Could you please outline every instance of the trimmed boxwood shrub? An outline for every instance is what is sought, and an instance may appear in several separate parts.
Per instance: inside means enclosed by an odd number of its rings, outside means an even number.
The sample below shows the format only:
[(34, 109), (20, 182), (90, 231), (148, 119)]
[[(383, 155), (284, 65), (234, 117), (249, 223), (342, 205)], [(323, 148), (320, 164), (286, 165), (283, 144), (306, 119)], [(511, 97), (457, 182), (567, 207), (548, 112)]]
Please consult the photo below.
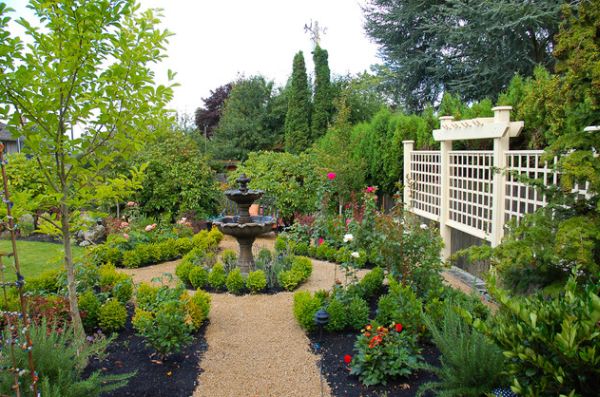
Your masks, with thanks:
[(359, 283), (362, 295), (365, 299), (369, 299), (377, 294), (383, 287), (383, 283), (385, 276), (384, 271), (381, 267), (376, 267), (368, 272)]
[(294, 294), (293, 301), (293, 309), (294, 315), (301, 327), (307, 331), (311, 331), (315, 329), (314, 319), (315, 313), (322, 307), (323, 303), (318, 294), (312, 295), (307, 291), (299, 291)]
[(193, 288), (203, 288), (207, 285), (208, 281), (208, 271), (200, 266), (194, 266), (189, 273), (189, 281)]
[(118, 331), (124, 327), (127, 319), (127, 312), (124, 304), (115, 299), (108, 299), (100, 308), (98, 318), (99, 324), (102, 330), (107, 333), (110, 333)]
[(189, 276), (190, 273), (194, 266), (191, 262), (184, 260), (176, 266), (175, 273), (178, 278), (186, 285), (190, 283)]
[(219, 262), (214, 265), (209, 273), (208, 280), (209, 284), (213, 289), (217, 290), (221, 290), (225, 289), (226, 285), (227, 275), (225, 271), (224, 267), (222, 263)]
[(84, 328), (88, 332), (93, 332), (97, 328), (98, 324), (99, 313), (101, 305), (101, 303), (99, 299), (93, 291), (88, 290), (78, 296), (78, 304)]
[(302, 282), (309, 278), (312, 273), (313, 266), (311, 261), (309, 258), (301, 256), (297, 256), (293, 258), (291, 270), (296, 271), (302, 274)]
[(226, 285), (228, 292), (237, 295), (242, 295), (245, 291), (245, 281), (243, 275), (238, 267), (230, 272), (227, 276), (226, 281)]
[(278, 281), (281, 287), (288, 291), (294, 290), (303, 280), (303, 275), (300, 271), (294, 270), (286, 270), (288, 271), (283, 271), (278, 274)]
[(326, 310), (330, 316), (329, 321), (325, 328), (328, 332), (337, 332), (342, 331), (346, 328), (347, 324), (347, 319), (346, 308), (344, 304), (340, 300), (333, 298), (329, 303)]
[(264, 291), (267, 285), (266, 275), (265, 275), (264, 271), (260, 270), (256, 270), (256, 271), (248, 273), (248, 277), (246, 282), (248, 290), (253, 294), (258, 293)]
[(367, 302), (363, 299), (359, 297), (355, 296), (350, 301), (347, 312), (347, 324), (355, 330), (359, 330), (367, 324), (369, 320), (369, 306)]

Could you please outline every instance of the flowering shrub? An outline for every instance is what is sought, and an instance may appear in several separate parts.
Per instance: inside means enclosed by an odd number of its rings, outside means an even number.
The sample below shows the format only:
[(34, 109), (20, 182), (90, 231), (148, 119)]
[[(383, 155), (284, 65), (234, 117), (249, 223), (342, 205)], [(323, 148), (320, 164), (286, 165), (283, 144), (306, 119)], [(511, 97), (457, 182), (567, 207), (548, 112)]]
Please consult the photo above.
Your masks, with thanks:
[(418, 368), (422, 359), (417, 344), (416, 335), (404, 331), (401, 324), (391, 324), (390, 327), (376, 326), (368, 324), (357, 338), (354, 346), (355, 354), (350, 364), (350, 374), (357, 375), (362, 383), (366, 385), (386, 384), (388, 379), (401, 376), (408, 376)]

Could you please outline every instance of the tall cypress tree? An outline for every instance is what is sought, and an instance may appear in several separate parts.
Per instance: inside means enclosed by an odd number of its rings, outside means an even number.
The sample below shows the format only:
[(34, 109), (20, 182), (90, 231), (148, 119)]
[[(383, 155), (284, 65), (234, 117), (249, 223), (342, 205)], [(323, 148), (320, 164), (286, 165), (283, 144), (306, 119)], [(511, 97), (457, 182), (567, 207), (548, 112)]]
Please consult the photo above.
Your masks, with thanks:
[(305, 150), (309, 145), (311, 141), (310, 136), (310, 93), (308, 85), (308, 81), (303, 53), (300, 51), (294, 56), (291, 86), (289, 97), (288, 108), (285, 121), (285, 148), (287, 152), (295, 153), (299, 153)]
[(332, 113), (333, 107), (332, 93), (330, 79), (330, 70), (328, 64), (328, 51), (321, 48), (318, 43), (313, 52), (313, 58), (315, 69), (315, 83), (311, 131), (313, 141), (325, 134)]

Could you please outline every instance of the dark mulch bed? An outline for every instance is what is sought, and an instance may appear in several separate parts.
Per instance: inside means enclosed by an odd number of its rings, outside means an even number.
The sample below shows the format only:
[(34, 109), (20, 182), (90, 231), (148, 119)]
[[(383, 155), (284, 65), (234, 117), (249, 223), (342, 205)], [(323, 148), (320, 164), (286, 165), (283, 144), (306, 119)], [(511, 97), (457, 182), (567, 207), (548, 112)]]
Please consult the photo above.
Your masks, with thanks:
[(208, 322), (195, 334), (193, 343), (180, 352), (162, 360), (157, 357), (152, 348), (147, 346), (143, 338), (136, 335), (131, 323), (131, 316), (127, 322), (126, 327), (112, 343), (108, 346), (106, 359), (102, 360), (94, 359), (86, 369), (84, 376), (98, 369), (107, 374), (119, 374), (137, 371), (136, 375), (129, 379), (127, 386), (110, 393), (104, 393), (102, 397), (123, 397), (127, 396), (144, 397), (187, 397), (192, 395), (197, 385), (197, 380), (201, 371), (200, 366), (201, 359), (208, 346), (205, 337), (205, 332)]
[[(420, 385), (435, 379), (435, 376), (428, 372), (420, 371), (407, 378), (401, 378), (389, 381), (385, 386), (381, 385), (369, 387), (363, 386), (357, 376), (349, 376), (349, 367), (343, 362), (344, 355), (349, 354), (354, 355), (353, 348), (357, 333), (329, 334), (324, 333), (320, 344), (318, 334), (309, 335), (312, 347), (316, 347), (323, 360), (323, 368), (324, 376), (331, 389), (332, 395), (336, 397), (346, 396), (353, 397), (408, 397), (415, 396)], [(422, 350), (422, 355), (425, 361), (432, 365), (439, 365), (439, 352), (435, 346), (425, 345)]]

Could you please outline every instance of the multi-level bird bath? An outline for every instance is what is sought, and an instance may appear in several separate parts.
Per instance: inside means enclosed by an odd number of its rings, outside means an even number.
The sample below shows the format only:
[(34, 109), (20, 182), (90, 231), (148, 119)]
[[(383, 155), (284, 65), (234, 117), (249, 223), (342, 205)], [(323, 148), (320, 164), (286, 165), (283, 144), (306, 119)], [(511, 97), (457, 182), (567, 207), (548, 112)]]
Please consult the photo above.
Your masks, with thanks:
[(254, 269), (254, 260), (252, 252), (252, 247), (256, 237), (272, 230), (275, 220), (269, 216), (251, 216), (249, 212), (249, 207), (265, 193), (261, 190), (251, 190), (246, 187), (250, 180), (244, 173), (235, 181), (239, 183), (239, 189), (224, 191), (227, 198), (237, 204), (240, 215), (221, 217), (212, 222), (223, 233), (235, 237), (238, 242), (240, 249), (240, 253), (238, 257), (238, 266), (242, 273), (247, 273)]

